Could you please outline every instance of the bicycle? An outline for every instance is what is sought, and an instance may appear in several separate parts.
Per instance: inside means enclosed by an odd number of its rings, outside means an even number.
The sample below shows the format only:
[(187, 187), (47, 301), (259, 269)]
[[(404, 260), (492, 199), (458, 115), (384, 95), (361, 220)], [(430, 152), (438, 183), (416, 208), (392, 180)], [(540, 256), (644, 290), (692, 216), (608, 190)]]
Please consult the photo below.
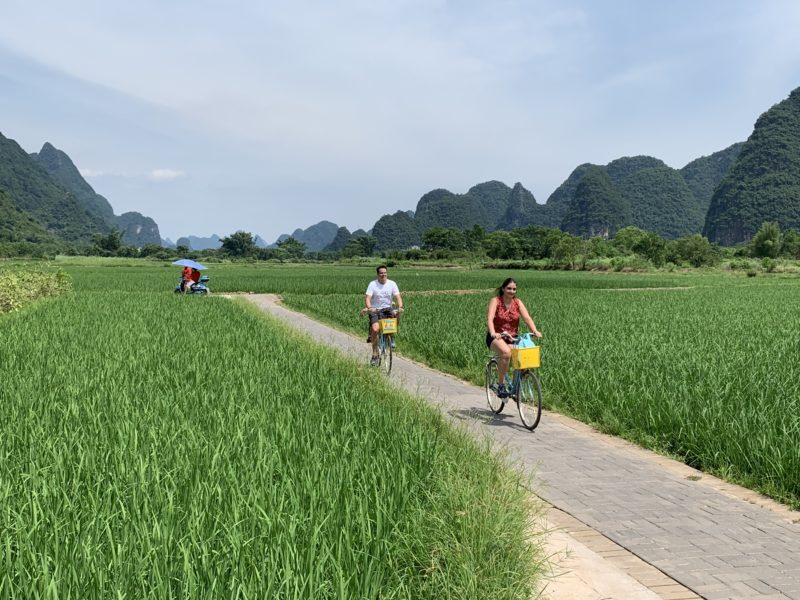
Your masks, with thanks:
[[(373, 308), (366, 311), (372, 314), (378, 314), (384, 317), (379, 320), (378, 341), (378, 356), (372, 358), (371, 365), (381, 368), (385, 372), (387, 376), (390, 375), (392, 368), (393, 352), (395, 345), (395, 336), (397, 332), (397, 318), (402, 309), (377, 309)], [(391, 317), (383, 316), (391, 313)], [(370, 329), (370, 335), (374, 334)]]
[(485, 388), (488, 405), (495, 414), (501, 413), (505, 405), (507, 398), (513, 398), (517, 405), (518, 411), (523, 424), (528, 430), (533, 431), (538, 425), (541, 418), (542, 402), (541, 385), (535, 369), (539, 367), (539, 346), (535, 348), (535, 352), (524, 354), (514, 354), (514, 350), (520, 351), (529, 350), (516, 348), (520, 338), (512, 339), (512, 359), (509, 365), (509, 371), (506, 377), (506, 385), (507, 393), (502, 396), (498, 394), (499, 376), (498, 361), (496, 355), (491, 355), (486, 365), (485, 378)]

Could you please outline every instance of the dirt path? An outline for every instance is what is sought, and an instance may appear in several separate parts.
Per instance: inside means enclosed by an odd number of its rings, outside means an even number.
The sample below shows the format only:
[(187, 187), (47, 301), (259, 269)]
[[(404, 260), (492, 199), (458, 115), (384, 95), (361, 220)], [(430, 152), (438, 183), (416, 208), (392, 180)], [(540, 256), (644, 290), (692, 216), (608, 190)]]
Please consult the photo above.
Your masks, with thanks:
[[(512, 406), (496, 417), (487, 408), (483, 390), (409, 360), (396, 357), (391, 377), (397, 384), (435, 404), (447, 418), (481, 436), (488, 436), (508, 451), (517, 468), (537, 474), (538, 482), (532, 491), (550, 505), (545, 524), (558, 528), (549, 538), (549, 550), (554, 556), (555, 579), (546, 588), (545, 596), (552, 599), (616, 599), (763, 598), (800, 598), (800, 514), (747, 490), (726, 483), (671, 460), (597, 432), (583, 424), (554, 413), (545, 412), (540, 426), (532, 433), (523, 428)], [(274, 295), (249, 295), (245, 298), (312, 337), (362, 361), (367, 361), (368, 350), (363, 340), (326, 326), (280, 305)]]

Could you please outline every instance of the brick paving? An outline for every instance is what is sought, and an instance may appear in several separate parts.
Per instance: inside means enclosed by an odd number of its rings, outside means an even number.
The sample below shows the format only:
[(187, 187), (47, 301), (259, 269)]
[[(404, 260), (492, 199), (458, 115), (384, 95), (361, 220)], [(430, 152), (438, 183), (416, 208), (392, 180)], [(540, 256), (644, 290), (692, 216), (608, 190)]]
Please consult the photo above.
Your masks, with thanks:
[[(483, 390), (407, 360), (396, 359), (392, 375), (397, 383), (437, 404), (446, 415), (480, 434), (486, 434), (507, 450), (513, 463), (536, 474), (533, 491), (564, 514), (598, 534), (599, 552), (617, 563), (662, 598), (746, 599), (800, 598), (800, 514), (750, 492), (698, 472), (680, 464), (605, 435), (565, 417), (546, 412), (537, 431), (530, 433), (522, 427), (513, 402), (497, 417), (488, 410)], [(366, 362), (369, 350), (363, 341), (276, 305), (274, 296), (252, 295), (247, 298), (318, 340)], [(402, 352), (402, 336), (397, 342)]]

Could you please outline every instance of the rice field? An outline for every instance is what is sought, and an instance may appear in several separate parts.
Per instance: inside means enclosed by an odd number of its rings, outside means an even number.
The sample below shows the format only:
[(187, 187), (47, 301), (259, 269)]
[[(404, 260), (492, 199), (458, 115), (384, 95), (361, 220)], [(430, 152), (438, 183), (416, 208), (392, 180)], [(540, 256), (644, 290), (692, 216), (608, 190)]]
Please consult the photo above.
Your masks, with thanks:
[[(541, 560), (534, 539), (518, 535), (529, 517), (515, 480), (496, 457), (453, 432), (415, 400), (383, 386), (383, 381), (235, 303), (172, 295), (179, 270), (164, 264), (120, 261), (108, 266), (98, 263), (60, 265), (71, 277), (75, 292), (0, 318), (0, 336), (13, 342), (1, 355), (0, 374), (8, 383), (0, 392), (0, 493), (3, 497), (0, 596), (19, 596), (33, 573), (46, 573), (33, 598), (67, 590), (75, 597), (262, 597), (264, 588), (276, 597), (525, 597), (534, 586)], [(786, 274), (748, 278), (738, 273), (578, 273), (389, 267), (403, 292), (406, 310), (400, 324), (398, 352), (480, 384), (487, 352), (483, 342), (486, 307), (496, 285), (511, 274), (544, 336), (541, 372), (545, 406), (765, 493), (795, 507), (800, 506), (800, 379), (796, 364), (800, 349), (800, 279)], [(358, 311), (375, 269), (352, 267), (210, 264), (211, 291), (279, 292), (287, 305), (361, 336), (366, 326)]]
[[(765, 278), (757, 280), (718, 275), (685, 277), (682, 282), (668, 277), (664, 286), (642, 286), (642, 281), (632, 277), (629, 290), (615, 277), (572, 274), (581, 284), (552, 285), (559, 280), (529, 272), (517, 278), (522, 297), (544, 334), (542, 379), (545, 406), (588, 422), (605, 431), (675, 457), (695, 467), (756, 489), (792, 506), (800, 506), (800, 368), (796, 365), (800, 350), (800, 278)], [(493, 291), (476, 289), (474, 293), (406, 295), (397, 351), (480, 385), (487, 352), (483, 343), (486, 307)], [(284, 294), (285, 303), (340, 327), (361, 334), (364, 326), (357, 314), (362, 297), (340, 294)], [(463, 272), (457, 290), (473, 287), (471, 274)], [(497, 284), (507, 274), (495, 274)], [(403, 279), (395, 277), (403, 290)]]
[[(531, 527), (533, 516), (525, 485), (496, 455), (446, 425), (439, 414), (416, 399), (393, 389), (378, 375), (310, 342), (241, 302), (177, 296), (170, 292), (172, 270), (151, 266), (129, 267), (133, 273), (72, 267), (76, 291), (0, 317), (0, 375), (5, 383), (0, 389), (0, 598), (531, 598), (545, 561)], [(158, 280), (162, 292), (127, 291), (129, 282), (154, 289)]]
[[(629, 274), (405, 268), (390, 267), (390, 277), (399, 283), (406, 305), (398, 339), (398, 352), (480, 385), (487, 352), (483, 343), (486, 307), (493, 290), (506, 276), (513, 276), (540, 329), (544, 332), (541, 376), (546, 407), (569, 415), (710, 472), (765, 493), (796, 508), (800, 506), (800, 372), (796, 362), (800, 352), (800, 277), (784, 274), (747, 277), (742, 273), (711, 272)], [(360, 267), (233, 265), (211, 265), (211, 291), (245, 291), (281, 293), (286, 304), (360, 336), (366, 327), (358, 313), (367, 283), (374, 277), (374, 269)], [(77, 295), (107, 289), (111, 270), (115, 288), (152, 296), (168, 296), (177, 278), (177, 269), (164, 265), (135, 263), (128, 265), (63, 265), (71, 276)]]

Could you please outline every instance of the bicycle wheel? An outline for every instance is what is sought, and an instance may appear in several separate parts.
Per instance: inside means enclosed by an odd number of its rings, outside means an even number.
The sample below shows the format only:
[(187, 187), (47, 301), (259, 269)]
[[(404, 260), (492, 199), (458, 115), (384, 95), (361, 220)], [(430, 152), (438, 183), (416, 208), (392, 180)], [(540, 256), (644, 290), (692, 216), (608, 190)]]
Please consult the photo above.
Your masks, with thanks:
[(496, 359), (490, 359), (486, 365), (485, 378), (485, 389), (487, 401), (490, 408), (494, 413), (498, 414), (503, 410), (505, 403), (504, 399), (500, 398), (497, 394), (496, 390), (499, 383), (499, 378), (498, 365)]
[(380, 339), (380, 366), (387, 376), (391, 373), (392, 365), (392, 358), (393, 354), (391, 342), (391, 336), (386, 335), (382, 335)]
[(526, 370), (520, 375), (516, 398), (520, 417), (525, 427), (530, 430), (534, 430), (539, 423), (541, 417), (542, 403), (541, 386), (537, 375), (532, 370)]

